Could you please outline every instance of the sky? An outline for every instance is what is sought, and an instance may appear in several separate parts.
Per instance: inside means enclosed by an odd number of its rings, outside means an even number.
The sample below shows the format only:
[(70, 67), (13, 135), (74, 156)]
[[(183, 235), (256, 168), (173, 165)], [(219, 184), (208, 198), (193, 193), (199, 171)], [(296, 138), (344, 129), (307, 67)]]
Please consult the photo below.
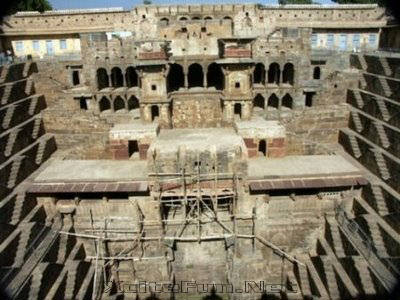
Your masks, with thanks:
[[(126, 9), (130, 9), (134, 6), (142, 4), (144, 2), (141, 0), (48, 0), (52, 5), (54, 9), (68, 9), (91, 8), (120, 7), (122, 7)], [(153, 0), (152, 3), (155, 4), (195, 4), (218, 3), (218, 4), (225, 3), (259, 3), (267, 5), (268, 4), (276, 4), (278, 0), (248, 0), (244, 1), (236, 0), (174, 0)], [(323, 4), (334, 4), (329, 0), (317, 0), (316, 2)]]

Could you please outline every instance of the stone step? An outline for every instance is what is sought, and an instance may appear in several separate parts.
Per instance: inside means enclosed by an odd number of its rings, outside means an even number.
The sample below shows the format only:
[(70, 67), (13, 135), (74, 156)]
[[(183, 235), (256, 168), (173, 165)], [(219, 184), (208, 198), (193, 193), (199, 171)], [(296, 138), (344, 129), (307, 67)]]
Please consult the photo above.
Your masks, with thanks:
[(355, 126), (357, 131), (360, 132), (362, 132), (363, 128), (363, 126), (361, 122), (360, 118), (357, 112), (355, 111), (351, 111), (352, 120), (353, 120)]
[(4, 92), (2, 96), (1, 103), (1, 105), (4, 105), (8, 103), (9, 101), (9, 99), (13, 85), (14, 84), (7, 84), (6, 86), (5, 84)]
[(302, 260), (306, 265), (310, 275), (311, 279), (312, 280), (314, 284), (316, 289), (317, 289), (319, 294), (320, 294), (322, 299), (329, 299), (328, 292), (325, 287), (325, 286), (322, 281), (319, 274), (309, 256), (306, 260), (305, 258), (307, 258), (305, 256)]
[(19, 237), (18, 245), (16, 251), (13, 267), (17, 268), (22, 266), (23, 265), (25, 261), (24, 259), (27, 248), (29, 246), (28, 243), (30, 239), (31, 231), (35, 223), (31, 222), (29, 223), (25, 223), (22, 229), (21, 228), (21, 233)]
[(22, 213), (23, 208), (25, 199), (25, 193), (19, 193), (16, 197), (15, 203), (14, 205), (13, 212), (10, 223), (15, 225), (19, 223), (21, 219)]
[(35, 160), (36, 164), (40, 165), (41, 164), (43, 160), (44, 152), (46, 148), (48, 140), (49, 139), (42, 139), (39, 143), (39, 144)]
[(382, 236), (378, 225), (375, 220), (367, 218), (364, 219), (367, 221), (372, 240), (373, 243), (379, 257), (389, 257), (389, 255), (387, 252), (384, 241)]
[(326, 287), (329, 293), (330, 299), (334, 300), (338, 300), (341, 299), (335, 273), (331, 262), (328, 256), (321, 256), (321, 259), (323, 263), (323, 267), (325, 275), (326, 281)]
[(37, 268), (31, 277), (31, 282), (29, 294), (29, 300), (34, 300), (39, 299), (39, 297), (42, 285), (43, 274), (48, 265), (48, 263), (40, 263), (37, 267)]
[(382, 190), (382, 188), (378, 185), (371, 185), (371, 187), (376, 203), (377, 211), (379, 215), (383, 216), (389, 214), (389, 210), (386, 204)]
[(8, 137), (7, 144), (5, 149), (4, 154), (7, 158), (9, 156), (13, 153), (12, 149), (13, 150), (15, 143), (16, 140), (21, 129), (17, 129), (19, 128), (15, 129), (8, 135)]
[(375, 126), (382, 144), (384, 148), (388, 148), (391, 145), (386, 133), (385, 129), (381, 122), (377, 121), (375, 121)]
[(386, 180), (390, 178), (390, 174), (385, 160), (383, 155), (380, 150), (375, 149), (370, 150), (373, 151), (375, 156), (376, 162), (379, 168), (380, 173), (383, 179)]
[(361, 281), (361, 285), (366, 296), (367, 295), (375, 295), (376, 293), (375, 285), (374, 285), (369, 268), (368, 262), (362, 257), (358, 257), (354, 256), (353, 258), (354, 264), (359, 274)]
[(346, 256), (343, 246), (343, 242), (340, 234), (340, 230), (335, 219), (330, 217), (326, 217), (328, 227), (329, 226), (330, 231), (333, 243), (334, 244), (330, 246), (333, 248), (335, 254), (338, 258), (342, 258)]
[(29, 62), (25, 62), (22, 75), (23, 77), (27, 77), (32, 63), (28, 61)]
[(74, 296), (75, 285), (78, 268), (78, 267), (81, 262), (82, 261), (76, 260), (77, 261), (72, 260), (68, 262), (68, 266), (67, 279), (65, 291), (64, 299), (71, 299), (71, 300), (75, 299)]
[(24, 157), (17, 156), (13, 161), (10, 173), (9, 175), (7, 187), (10, 189), (14, 187), (16, 184), (18, 177), (19, 170), (21, 165), (24, 158)]
[(385, 57), (380, 56), (379, 59), (379, 60), (384, 71), (385, 76), (391, 76), (393, 72), (392, 73), (392, 69), (391, 69), (389, 64), (388, 63), (387, 58)]
[(306, 266), (301, 266), (303, 265), (296, 264), (297, 272), (299, 277), (298, 279), (300, 286), (301, 291), (304, 297), (305, 296), (310, 296), (312, 295), (310, 285), (308, 273), (307, 268)]
[(353, 90), (354, 95), (357, 103), (357, 105), (360, 109), (364, 107), (364, 101), (359, 90)]
[(30, 94), (31, 96), (31, 93), (33, 85), (33, 80), (30, 78), (28, 78), (26, 84), (25, 90), (25, 94), (29, 96)]
[(36, 139), (38, 137), (40, 130), (42, 121), (41, 117), (36, 117), (38, 118), (35, 118), (34, 124), (32, 132), (32, 138)]
[(5, 117), (4, 117), (2, 125), (3, 129), (8, 129), (11, 123), (11, 121), (13, 117), (16, 106), (14, 105), (10, 105), (7, 109)]
[(358, 55), (359, 61), (362, 68), (362, 70), (366, 71), (368, 67), (367, 63), (364, 56), (362, 55)]
[(31, 100), (28, 112), (30, 116), (34, 114), (39, 100), (39, 96), (34, 96), (36, 97), (32, 97)]
[(375, 97), (375, 99), (376, 101), (383, 118), (384, 121), (389, 121), (391, 117), (390, 118), (390, 114), (386, 106), (386, 105), (385, 101), (381, 98), (379, 97)]
[(354, 156), (357, 158), (361, 157), (362, 154), (360, 149), (359, 146), (358, 142), (355, 136), (351, 134), (348, 135), (349, 139), (353, 152)]
[(383, 89), (385, 96), (390, 97), (393, 93), (390, 87), (387, 82), (387, 80), (383, 77), (379, 77), (379, 80)]

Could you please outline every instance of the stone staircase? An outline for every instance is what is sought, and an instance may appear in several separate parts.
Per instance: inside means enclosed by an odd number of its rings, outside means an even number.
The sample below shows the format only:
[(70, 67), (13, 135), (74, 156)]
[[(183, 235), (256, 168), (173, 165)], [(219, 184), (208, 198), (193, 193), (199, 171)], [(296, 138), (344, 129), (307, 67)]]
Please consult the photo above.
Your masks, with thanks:
[(41, 139), (38, 145), (37, 153), (36, 154), (35, 163), (39, 165), (43, 162), (44, 153), (46, 149), (47, 144), (48, 140), (46, 135), (45, 138)]
[(362, 68), (362, 70), (366, 71), (368, 67), (366, 60), (364, 56), (365, 55), (358, 55), (358, 57), (360, 64)]
[(379, 227), (375, 220), (372, 220), (368, 218), (364, 218), (367, 222), (369, 231), (375, 248), (379, 257), (389, 257), (389, 255), (387, 252), (384, 241), (381, 234)]
[(3, 129), (8, 129), (10, 127), (11, 121), (13, 117), (16, 106), (14, 105), (10, 105), (7, 109), (5, 117), (4, 117), (2, 125)]
[(326, 216), (325, 219), (326, 219), (326, 223), (325, 224), (327, 228), (325, 228), (325, 239), (329, 242), (335, 253), (335, 254), (338, 258), (342, 258), (346, 256), (343, 246), (343, 242), (340, 234), (340, 230), (334, 217), (330, 217)]
[(357, 103), (358, 108), (360, 108), (360, 109), (364, 107), (364, 101), (361, 95), (360, 90), (352, 90), (356, 101)]
[(388, 138), (385, 130), (383, 124), (379, 121), (375, 121), (374, 123), (380, 139), (381, 143), (384, 148), (386, 148), (390, 147), (391, 144)]
[(7, 186), (10, 189), (12, 189), (16, 184), (18, 178), (18, 174), (20, 169), (20, 167), (24, 158), (25, 157), (19, 156), (18, 156), (14, 158), (9, 176)]
[(17, 128), (10, 132), (10, 134), (8, 136), (7, 144), (5, 149), (4, 154), (6, 157), (10, 156), (13, 152), (13, 147), (14, 149), (15, 142), (21, 129)]
[(1, 105), (6, 105), (9, 101), (10, 96), (13, 85), (13, 83), (9, 83), (11, 84), (6, 84), (4, 89), (4, 93), (3, 93), (1, 101)]
[(386, 162), (382, 153), (379, 149), (371, 149), (371, 150), (374, 154), (381, 176), (384, 180), (386, 180), (390, 178), (390, 174), (388, 169), (387, 166)]
[(25, 194), (24, 193), (20, 193), (18, 194), (17, 194), (16, 198), (10, 223), (14, 225), (18, 224), (20, 221), (22, 216), (22, 212), (24, 205), (25, 198)]
[(390, 65), (389, 65), (386, 57), (380, 56), (379, 59), (380, 65), (381, 63), (382, 68), (384, 71), (385, 76), (386, 76), (390, 77), (392, 74), (393, 73), (391, 68)]
[(386, 106), (385, 102), (382, 97), (376, 96), (378, 97), (375, 97), (376, 102), (382, 115), (384, 121), (389, 121), (391, 117), (389, 112)]
[(32, 79), (30, 78), (28, 78), (26, 82), (25, 93), (27, 95), (31, 95), (32, 90), (34, 83)]
[(389, 211), (385, 201), (382, 189), (379, 185), (371, 185), (371, 188), (376, 202), (375, 202), (378, 214), (382, 216), (389, 214)]
[(325, 284), (326, 284), (327, 291), (328, 289), (330, 299), (334, 300), (338, 300), (341, 299), (334, 269), (329, 257), (325, 256), (320, 256), (323, 266), (324, 273), (326, 280)]
[(31, 277), (31, 283), (29, 293), (29, 300), (34, 300), (39, 299), (42, 286), (42, 283), (43, 275), (45, 271), (49, 264), (47, 263), (40, 263), (37, 268), (36, 273), (35, 271)]
[(368, 264), (365, 259), (359, 256), (353, 256), (354, 265), (357, 270), (361, 280), (361, 285), (363, 289), (364, 294), (367, 295), (376, 295), (376, 291)]
[(37, 117), (36, 119), (35, 117), (34, 124), (32, 132), (32, 138), (37, 139), (40, 131), (42, 120), (42, 118), (41, 117)]
[(382, 88), (385, 96), (387, 97), (391, 97), (393, 93), (390, 87), (387, 82), (386, 78), (380, 76), (378, 77)]
[(351, 111), (352, 120), (353, 120), (355, 126), (357, 131), (360, 132), (362, 132), (363, 128), (363, 126), (361, 122), (360, 118), (357, 112), (355, 111)]
[(21, 232), (19, 238), (18, 245), (16, 251), (13, 267), (17, 268), (22, 266), (24, 263), (25, 254), (27, 249), (31, 234), (32, 228), (34, 227), (35, 223), (31, 222), (27, 223), (24, 223), (21, 229)]
[(362, 154), (360, 149), (359, 146), (357, 139), (354, 135), (350, 134), (348, 136), (353, 152), (354, 156), (357, 158), (361, 157)]

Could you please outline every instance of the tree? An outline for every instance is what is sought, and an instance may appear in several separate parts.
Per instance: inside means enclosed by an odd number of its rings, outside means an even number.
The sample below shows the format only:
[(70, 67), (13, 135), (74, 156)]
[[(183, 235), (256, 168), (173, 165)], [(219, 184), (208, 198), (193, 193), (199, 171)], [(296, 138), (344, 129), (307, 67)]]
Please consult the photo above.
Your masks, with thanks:
[(43, 12), (47, 10), (52, 10), (52, 7), (48, 0), (17, 0), (13, 1), (9, 1), (5, 6), (4, 9), (5, 9), (2, 13), (2, 15), (8, 15), (13, 14), (19, 11), (36, 11)]
[(293, 4), (313, 4), (313, 1), (311, 0), (278, 0), (278, 3), (282, 5)]

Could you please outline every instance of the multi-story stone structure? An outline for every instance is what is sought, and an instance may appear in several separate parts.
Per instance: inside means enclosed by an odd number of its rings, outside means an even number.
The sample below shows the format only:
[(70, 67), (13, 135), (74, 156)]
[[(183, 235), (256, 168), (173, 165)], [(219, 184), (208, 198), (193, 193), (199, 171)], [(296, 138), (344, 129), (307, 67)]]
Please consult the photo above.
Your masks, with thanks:
[(184, 283), (191, 296), (200, 297), (199, 287), (233, 299), (261, 298), (263, 292), (285, 299), (378, 299), (387, 297), (396, 283), (400, 247), (398, 233), (398, 161), (396, 137), (398, 133), (397, 98), (399, 57), (375, 50), (395, 46), (397, 41), (387, 42), (397, 31), (383, 9), (374, 5), (330, 6), (311, 5), (287, 6), (233, 5), (202, 5), (140, 6), (128, 11), (112, 9), (20, 13), (4, 18), (1, 29), (3, 48), (11, 48), (26, 63), (3, 67), (1, 71), (1, 159), (0, 172), (2, 176), (0, 211), (5, 229), (0, 241), (1, 284), (9, 297), (17, 299), (113, 299), (186, 297)]

